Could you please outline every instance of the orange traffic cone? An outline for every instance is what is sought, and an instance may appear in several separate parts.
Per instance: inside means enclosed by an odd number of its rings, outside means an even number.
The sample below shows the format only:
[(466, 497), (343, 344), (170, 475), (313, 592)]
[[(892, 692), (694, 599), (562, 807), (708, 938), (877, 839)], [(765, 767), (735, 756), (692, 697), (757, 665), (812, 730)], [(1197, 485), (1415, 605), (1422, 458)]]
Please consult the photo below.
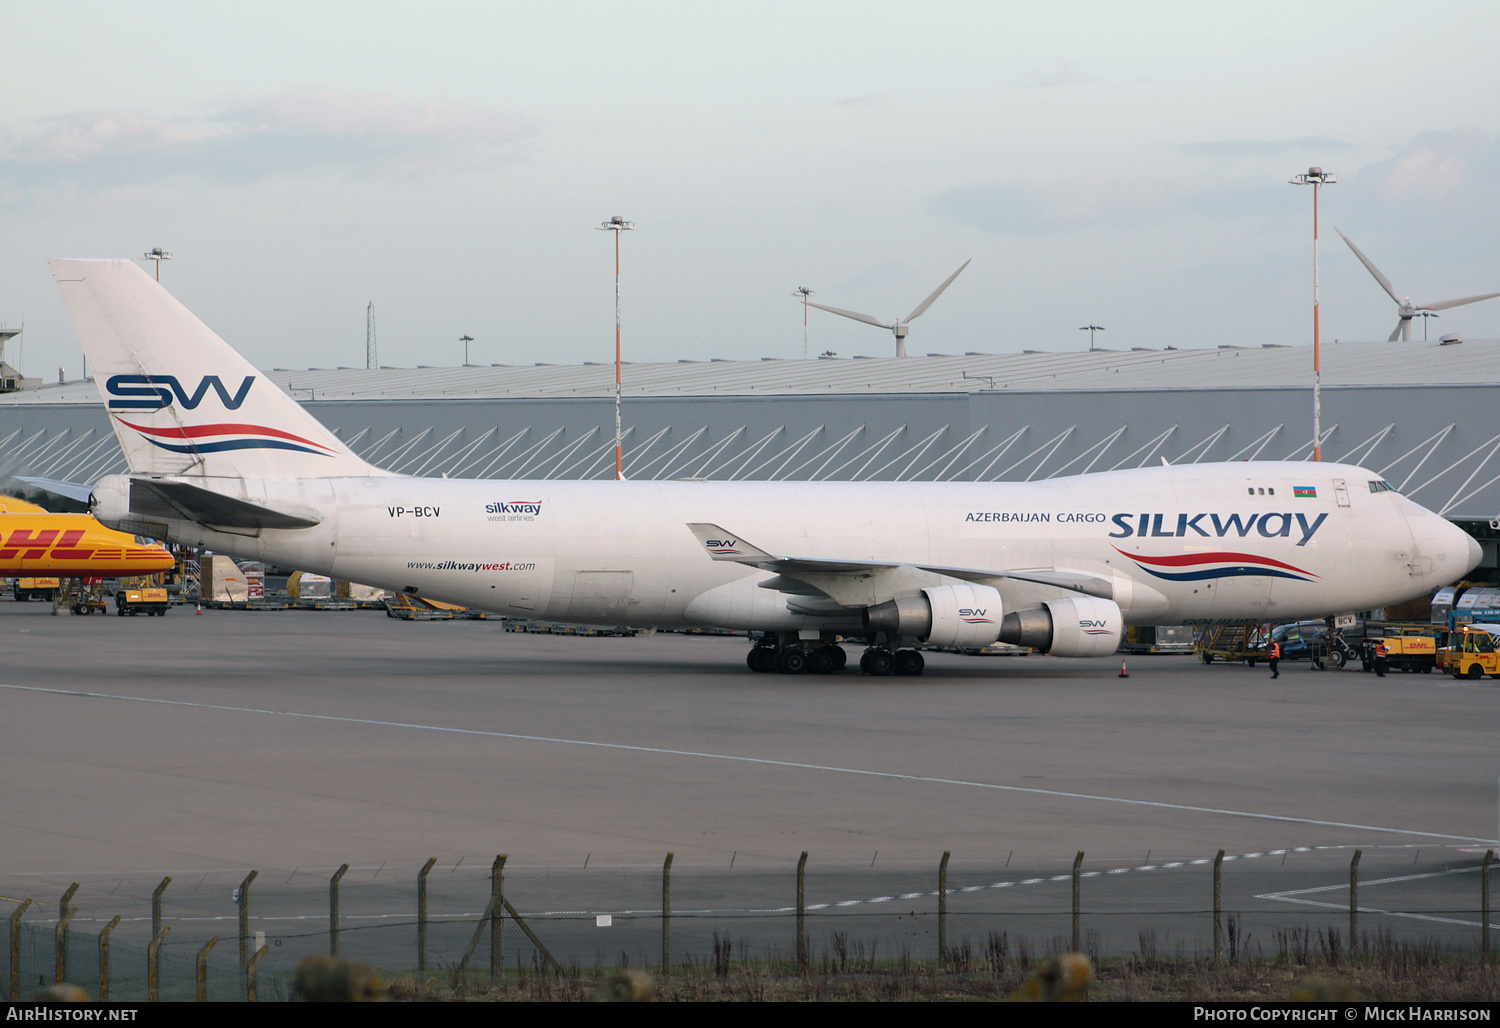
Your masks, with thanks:
[(196, 604), (196, 614), (201, 616), (202, 611), (201, 600)]
[(1122, 657), (1121, 669), (1118, 678), (1128, 678), (1129, 674), (1126, 665), (1126, 659)]

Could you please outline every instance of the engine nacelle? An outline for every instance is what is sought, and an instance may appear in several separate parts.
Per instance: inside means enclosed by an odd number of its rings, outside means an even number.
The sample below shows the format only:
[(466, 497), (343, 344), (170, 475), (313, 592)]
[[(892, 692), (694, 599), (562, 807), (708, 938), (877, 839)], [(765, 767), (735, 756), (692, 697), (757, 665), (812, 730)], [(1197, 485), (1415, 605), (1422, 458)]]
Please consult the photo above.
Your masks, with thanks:
[(999, 636), (1003, 612), (1003, 603), (999, 592), (991, 587), (967, 583), (923, 589), (919, 595), (902, 597), (865, 609), (862, 620), (867, 629), (886, 632), (894, 636), (914, 636), (932, 645), (964, 648), (988, 646)]
[(1049, 654), (1060, 656), (1094, 657), (1112, 655), (1119, 647), (1123, 630), (1123, 616), (1118, 604), (1111, 600), (1095, 597), (1078, 597), (1044, 602), (1053, 620), (1053, 639)]
[(1111, 600), (1081, 596), (1044, 602), (1042, 607), (1023, 610), (1006, 615), (999, 636), (1000, 641), (1032, 648), (1052, 655), (1090, 657), (1110, 655), (1118, 648), (1123, 630), (1123, 616), (1118, 604)]

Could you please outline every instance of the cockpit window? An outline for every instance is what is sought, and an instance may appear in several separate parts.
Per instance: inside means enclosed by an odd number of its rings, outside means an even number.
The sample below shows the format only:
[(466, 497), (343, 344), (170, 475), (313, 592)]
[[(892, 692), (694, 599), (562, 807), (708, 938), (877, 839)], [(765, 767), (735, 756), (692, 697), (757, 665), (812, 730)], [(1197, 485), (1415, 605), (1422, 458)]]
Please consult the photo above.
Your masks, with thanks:
[(1378, 493), (1388, 491), (1394, 491), (1394, 487), (1384, 480), (1375, 480), (1368, 483), (1369, 489), (1371, 493)]

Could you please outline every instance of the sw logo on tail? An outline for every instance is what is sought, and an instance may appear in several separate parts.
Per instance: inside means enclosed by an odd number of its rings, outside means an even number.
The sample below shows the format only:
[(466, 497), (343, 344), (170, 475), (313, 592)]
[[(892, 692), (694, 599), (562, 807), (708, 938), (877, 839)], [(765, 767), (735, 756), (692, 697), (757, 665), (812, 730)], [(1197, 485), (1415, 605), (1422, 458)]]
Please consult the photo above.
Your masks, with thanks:
[(233, 395), (217, 375), (205, 375), (190, 394), (174, 375), (121, 375), (111, 376), (105, 383), (105, 388), (110, 397), (108, 404), (109, 410), (134, 410), (155, 411), (171, 405), (175, 400), (185, 410), (194, 410), (199, 406), (211, 388), (217, 393), (224, 407), (230, 410), (238, 410), (244, 402), (256, 377), (246, 375), (237, 391)]

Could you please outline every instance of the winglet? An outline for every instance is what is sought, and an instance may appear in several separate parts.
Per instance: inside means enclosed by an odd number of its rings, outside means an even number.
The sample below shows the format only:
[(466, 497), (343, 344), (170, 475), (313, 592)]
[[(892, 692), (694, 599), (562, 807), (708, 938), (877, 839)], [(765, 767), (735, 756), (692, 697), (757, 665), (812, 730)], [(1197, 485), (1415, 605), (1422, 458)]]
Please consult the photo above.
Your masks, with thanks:
[(766, 562), (776, 562), (778, 558), (750, 544), (718, 525), (702, 523), (690, 523), (686, 525), (712, 559), (722, 561), (733, 561), (750, 564)]

